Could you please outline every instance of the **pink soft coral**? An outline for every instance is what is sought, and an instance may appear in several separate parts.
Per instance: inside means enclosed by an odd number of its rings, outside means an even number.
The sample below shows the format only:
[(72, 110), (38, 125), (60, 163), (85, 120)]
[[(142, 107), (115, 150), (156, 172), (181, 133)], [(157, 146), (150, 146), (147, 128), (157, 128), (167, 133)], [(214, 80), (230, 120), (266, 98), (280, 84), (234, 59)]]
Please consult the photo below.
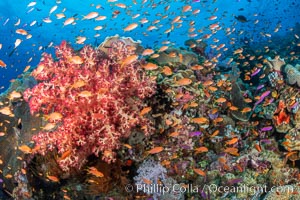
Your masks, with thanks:
[(132, 128), (139, 126), (144, 130), (145, 134), (149, 134), (152, 127), (150, 121), (144, 116), (139, 115), (141, 109), (146, 106), (143, 100), (155, 93), (156, 86), (155, 81), (146, 75), (141, 66), (140, 61), (136, 61), (126, 65), (122, 64), (122, 61), (135, 53), (133, 48), (128, 48), (122, 40), (118, 40), (111, 44), (108, 55), (89, 46), (85, 46), (82, 50), (76, 52), (64, 41), (56, 49), (57, 60), (54, 60), (50, 54), (44, 54), (41, 62), (31, 74), (40, 82), (34, 88), (26, 90), (24, 94), (24, 99), (29, 102), (31, 114), (41, 112), (46, 115), (56, 112), (61, 114), (64, 118), (53, 121), (50, 117), (49, 122), (56, 123), (57, 128), (50, 131), (43, 131), (33, 137), (36, 144), (37, 152), (44, 155), (48, 150), (52, 150), (56, 148), (62, 156), (57, 160), (63, 170), (68, 170), (72, 167), (80, 168), (85, 162), (88, 156), (94, 154), (97, 156), (101, 154), (104, 161), (111, 162), (115, 160), (115, 150), (120, 147), (120, 139), (129, 136)]

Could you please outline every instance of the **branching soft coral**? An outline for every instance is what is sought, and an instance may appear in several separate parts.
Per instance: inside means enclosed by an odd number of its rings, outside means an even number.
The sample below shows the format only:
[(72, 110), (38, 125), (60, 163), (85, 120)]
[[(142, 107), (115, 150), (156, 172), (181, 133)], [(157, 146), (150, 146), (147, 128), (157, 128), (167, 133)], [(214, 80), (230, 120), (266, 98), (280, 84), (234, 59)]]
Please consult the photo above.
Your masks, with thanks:
[[(41, 62), (32, 74), (39, 83), (35, 87), (24, 92), (24, 99), (29, 102), (30, 112), (33, 114), (40, 112), (44, 114), (50, 123), (56, 124), (55, 128), (42, 132), (32, 137), (36, 144), (36, 151), (44, 155), (47, 151), (57, 148), (58, 152), (62, 156), (57, 160), (63, 170), (68, 170), (72, 167), (80, 168), (85, 162), (88, 156), (94, 154), (97, 156), (102, 154), (102, 159), (110, 163), (115, 160), (115, 150), (120, 147), (120, 138), (129, 136), (132, 128), (139, 126), (144, 130), (145, 134), (149, 134), (152, 129), (151, 123), (146, 117), (139, 114), (141, 109), (146, 106), (143, 100), (155, 93), (156, 86), (155, 81), (146, 75), (141, 66), (141, 61), (135, 61), (124, 63), (127, 57), (135, 54), (134, 48), (130, 48), (120, 39), (111, 44), (108, 55), (87, 45), (78, 52), (76, 52), (64, 41), (56, 49), (56, 55), (57, 59), (53, 59), (51, 55), (45, 53)], [(63, 118), (54, 118), (55, 114), (60, 114)]]

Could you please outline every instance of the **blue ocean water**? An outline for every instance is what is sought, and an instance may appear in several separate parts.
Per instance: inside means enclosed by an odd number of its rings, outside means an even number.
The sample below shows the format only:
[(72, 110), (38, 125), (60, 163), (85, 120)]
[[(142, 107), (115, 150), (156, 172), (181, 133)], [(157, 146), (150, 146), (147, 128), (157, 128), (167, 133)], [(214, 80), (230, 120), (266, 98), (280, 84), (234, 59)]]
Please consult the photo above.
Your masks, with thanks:
[[(211, 38), (203, 40), (209, 45), (220, 44), (224, 43), (231, 50), (243, 45), (245, 41), (258, 45), (262, 41), (270, 40), (274, 43), (279, 42), (276, 38), (280, 37), (284, 38), (286, 34), (293, 32), (293, 28), (299, 21), (299, 1), (293, 0), (282, 1), (278, 0), (274, 1), (268, 0), (264, 1), (248, 0), (198, 0), (158, 1), (154, 0), (114, 1), (93, 1), (89, 0), (67, 1), (56, 1), (45, 0), (12, 2), (8, 0), (1, 0), (0, 5), (0, 42), (2, 46), (0, 53), (0, 59), (6, 63), (6, 68), (0, 67), (0, 92), (4, 91), (10, 83), (9, 81), (16, 78), (29, 64), (33, 69), (39, 62), (43, 52), (54, 52), (54, 46), (60, 44), (61, 40), (66, 40), (79, 49), (83, 46), (75, 43), (78, 36), (86, 37), (84, 44), (99, 45), (106, 37), (117, 34), (131, 37), (136, 40), (141, 40), (144, 47), (159, 48), (162, 42), (167, 40), (177, 47), (184, 46), (184, 41), (191, 38), (196, 39), (201, 39), (207, 34), (212, 34)], [(106, 16), (105, 20), (83, 20), (83, 16), (93, 11), (98, 12), (100, 16)], [(124, 33), (123, 28), (132, 23), (138, 23), (138, 28)], [(32, 36), (29, 40), (23, 35), (16, 33), (16, 29), (24, 29)], [(71, 25), (63, 26), (64, 21), (73, 16), (76, 21)], [(208, 26), (215, 23), (221, 28), (217, 31), (211, 31)], [(235, 18), (241, 14), (248, 21), (243, 23)], [(22, 39), (21, 43), (17, 48), (13, 47), (16, 39)], [(182, 22), (174, 24), (171, 22), (179, 15)], [(183, 12), (183, 6), (191, 6), (190, 10)], [(62, 13), (66, 16), (57, 20), (58, 13)], [(157, 28), (151, 31), (146, 30), (153, 25)], [(141, 24), (141, 19), (149, 20), (146, 24)], [(97, 26), (102, 26), (102, 30), (93, 30)], [(172, 28), (171, 33), (163, 33), (170, 28)], [(215, 20), (208, 20), (212, 16), (217, 16)], [(226, 35), (226, 30), (232, 32)], [(194, 29), (189, 32), (190, 27)], [(52, 7), (53, 12), (49, 13)], [(125, 9), (121, 4), (124, 3)]]

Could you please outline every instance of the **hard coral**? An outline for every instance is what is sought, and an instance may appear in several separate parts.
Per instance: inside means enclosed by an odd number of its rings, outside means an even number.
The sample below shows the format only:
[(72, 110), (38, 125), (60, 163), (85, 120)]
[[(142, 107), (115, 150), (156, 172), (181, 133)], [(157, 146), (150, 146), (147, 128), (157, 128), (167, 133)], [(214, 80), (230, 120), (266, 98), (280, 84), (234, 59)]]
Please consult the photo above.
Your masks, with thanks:
[[(45, 53), (42, 60), (38, 66), (32, 73), (33, 77), (39, 82), (35, 87), (24, 92), (24, 99), (29, 102), (31, 114), (39, 112), (46, 114), (46, 119), (51, 123), (56, 124), (55, 128), (43, 131), (32, 137), (36, 144), (36, 152), (40, 153), (44, 155), (47, 151), (57, 148), (58, 152), (61, 156), (58, 161), (63, 170), (69, 170), (70, 167), (80, 168), (90, 154), (94, 154), (97, 156), (102, 152), (102, 159), (108, 162), (115, 161), (115, 155), (114, 151), (120, 147), (120, 138), (128, 137), (132, 128), (140, 125), (146, 134), (149, 134), (151, 127), (151, 122), (145, 117), (139, 115), (141, 109), (145, 106), (144, 99), (154, 94), (156, 85), (154, 80), (147, 76), (140, 65), (135, 59), (131, 62), (125, 62), (126, 58), (135, 54), (134, 50), (120, 40), (116, 40), (111, 43), (109, 54), (105, 55), (100, 50), (96, 50), (89, 46), (86, 46), (76, 53), (64, 40), (56, 49), (57, 60), (53, 59), (51, 55)], [(54, 113), (63, 117), (56, 119), (52, 118)]]
[(293, 85), (297, 83), (297, 86), (300, 87), (300, 83), (299, 79), (300, 75), (300, 70), (299, 72), (300, 65), (293, 66), (289, 64), (288, 63), (285, 67), (285, 71), (287, 78), (287, 80), (288, 84)]

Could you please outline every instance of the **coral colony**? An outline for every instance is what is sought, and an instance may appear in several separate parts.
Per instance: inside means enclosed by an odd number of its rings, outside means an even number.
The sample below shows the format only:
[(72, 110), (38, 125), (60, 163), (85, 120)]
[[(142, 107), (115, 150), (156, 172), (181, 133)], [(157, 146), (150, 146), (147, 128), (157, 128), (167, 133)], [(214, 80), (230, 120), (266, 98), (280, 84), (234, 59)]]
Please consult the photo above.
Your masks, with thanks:
[(155, 81), (146, 75), (142, 68), (142, 63), (137, 60), (127, 61), (126, 58), (132, 56), (135, 52), (129, 49), (122, 40), (118, 40), (110, 45), (109, 55), (105, 55), (100, 51), (86, 45), (81, 51), (75, 52), (65, 40), (56, 49), (56, 55), (58, 60), (56, 61), (48, 54), (44, 54), (42, 61), (32, 73), (33, 76), (39, 83), (31, 89), (24, 91), (24, 98), (29, 104), (31, 114), (42, 112), (48, 124), (45, 126), (47, 130), (43, 130), (32, 138), (36, 145), (34, 152), (44, 154), (49, 150), (57, 149), (59, 154), (64, 155), (57, 161), (63, 170), (67, 170), (71, 167), (80, 168), (85, 162), (87, 157), (94, 153), (97, 157), (101, 152), (103, 160), (109, 163), (115, 160), (115, 150), (120, 149), (120, 142), (121, 138), (127, 138), (134, 127), (139, 126), (143, 127), (144, 132), (146, 135), (150, 134), (151, 124), (149, 120), (143, 116), (139, 114), (141, 109), (147, 105), (142, 100), (155, 94)]

